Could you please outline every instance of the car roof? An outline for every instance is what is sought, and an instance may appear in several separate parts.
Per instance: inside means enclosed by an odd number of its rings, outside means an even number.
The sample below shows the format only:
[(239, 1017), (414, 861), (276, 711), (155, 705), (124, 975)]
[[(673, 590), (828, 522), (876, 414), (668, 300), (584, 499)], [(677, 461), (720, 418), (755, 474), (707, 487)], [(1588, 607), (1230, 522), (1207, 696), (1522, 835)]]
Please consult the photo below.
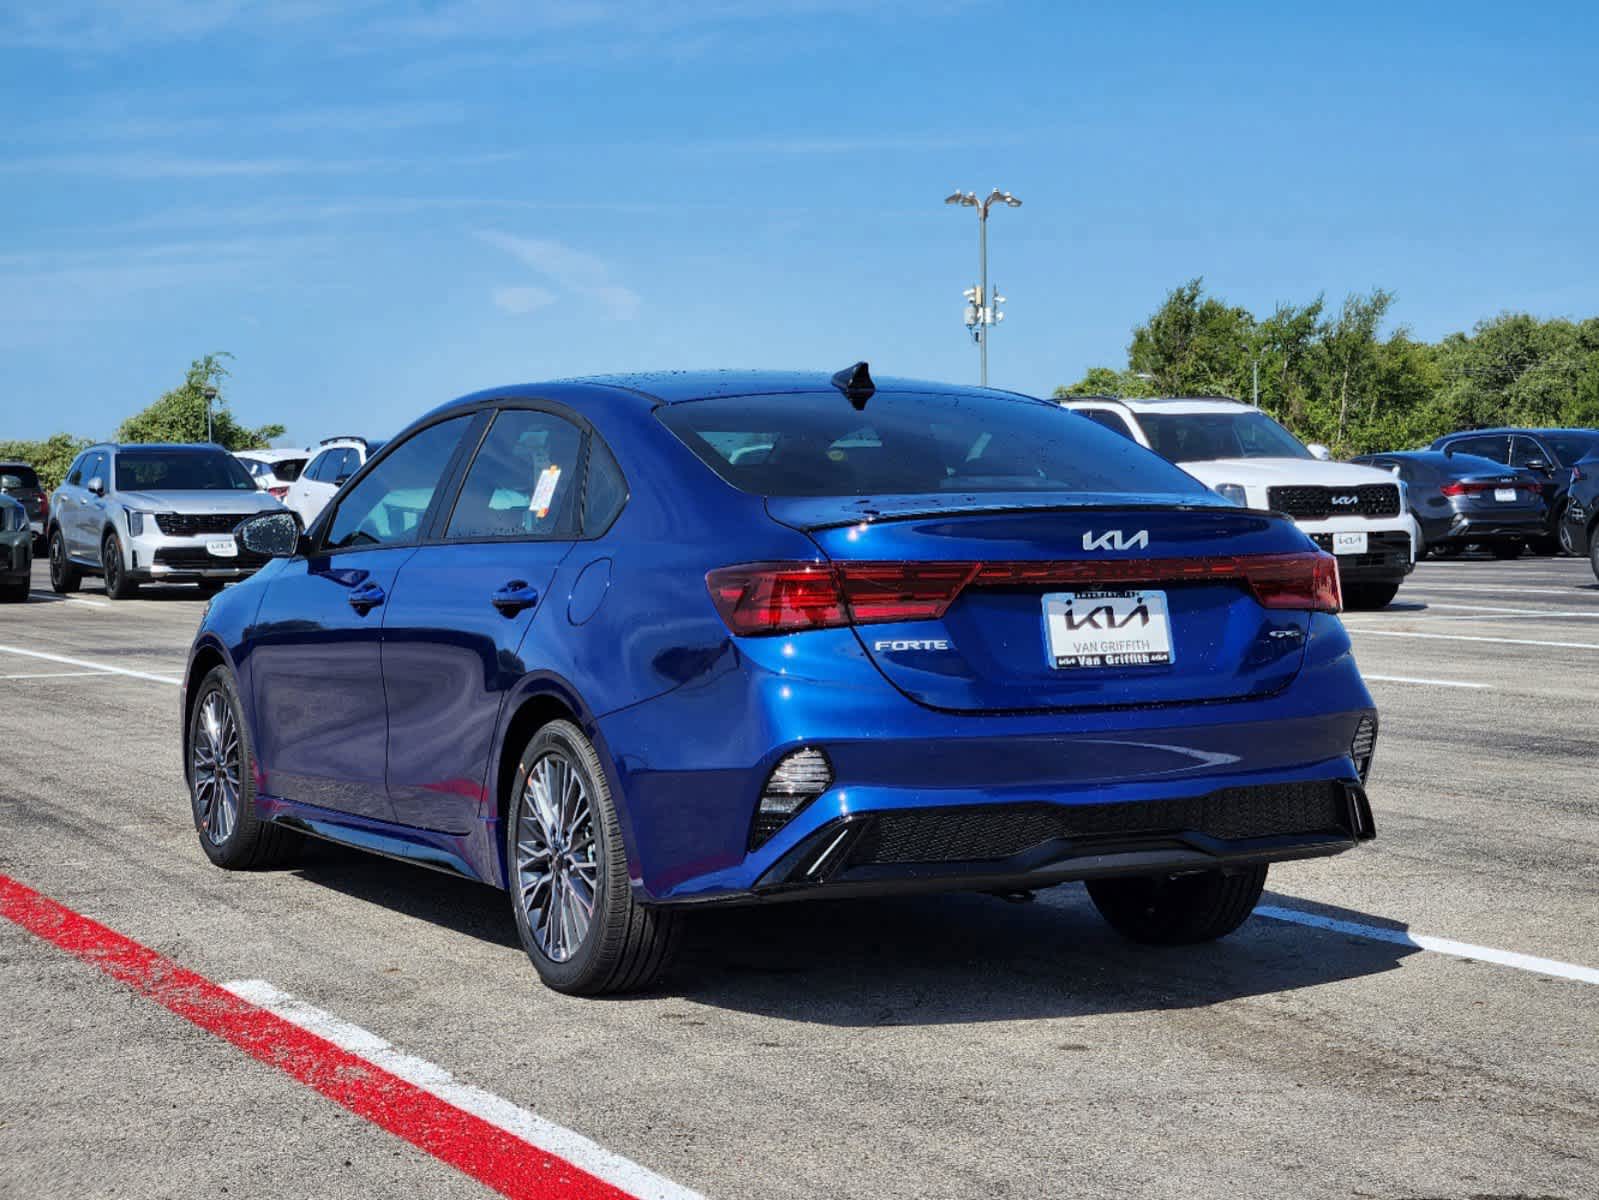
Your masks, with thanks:
[(151, 443), (98, 443), (87, 448), (91, 450), (111, 450), (116, 452), (152, 450), (166, 452), (215, 452), (228, 453), (220, 445), (212, 443), (173, 443), (153, 442)]
[[(714, 398), (827, 392), (835, 389), (831, 374), (819, 371), (681, 370), (586, 376), (489, 388), (447, 402), (422, 415), (413, 425), (421, 425), (456, 411), (496, 401), (556, 401), (576, 409), (630, 407), (649, 409), (659, 406)], [(913, 393), (1001, 397), (1041, 404), (1055, 403), (1028, 394), (1000, 389), (899, 377), (873, 378), (876, 393)]]
[(268, 462), (282, 461), (289, 458), (309, 458), (313, 452), (310, 448), (259, 448), (253, 449), (234, 451), (235, 457), (246, 457)]
[(1438, 441), (1447, 441), (1459, 438), (1483, 435), (1519, 434), (1553, 435), (1558, 434), (1585, 434), (1599, 436), (1599, 431), (1590, 428), (1578, 427), (1494, 427), (1462, 431), (1439, 436)]
[(1246, 402), (1230, 397), (1148, 397), (1142, 398), (1084, 396), (1065, 398), (1059, 402), (1068, 406), (1080, 403), (1115, 405), (1133, 412), (1162, 412), (1180, 414), (1218, 412), (1261, 411)]

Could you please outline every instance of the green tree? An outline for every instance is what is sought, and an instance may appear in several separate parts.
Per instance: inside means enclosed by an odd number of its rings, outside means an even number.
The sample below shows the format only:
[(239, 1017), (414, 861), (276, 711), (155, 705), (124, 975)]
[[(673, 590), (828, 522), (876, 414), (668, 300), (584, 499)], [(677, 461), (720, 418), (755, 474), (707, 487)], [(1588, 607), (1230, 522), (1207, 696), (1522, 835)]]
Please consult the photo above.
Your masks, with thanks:
[(83, 448), (90, 444), (88, 440), (65, 433), (57, 433), (42, 441), (0, 441), (0, 461), (22, 461), (33, 466), (45, 490), (52, 491), (59, 485), (72, 461)]
[(1254, 318), (1247, 310), (1226, 305), (1203, 294), (1203, 279), (1195, 278), (1173, 290), (1147, 322), (1135, 329), (1127, 357), (1131, 372), (1152, 376), (1156, 394), (1236, 394), (1249, 371), (1255, 326)]
[(221, 381), (229, 375), (221, 360), (233, 357), (225, 353), (207, 355), (192, 362), (182, 385), (165, 393), (147, 408), (125, 420), (118, 428), (115, 438), (122, 442), (167, 442), (190, 443), (206, 441), (207, 388), (216, 389), (216, 398), (212, 403), (212, 441), (230, 450), (261, 448), (286, 431), (282, 424), (270, 424), (252, 429), (241, 424), (233, 417), (221, 392)]

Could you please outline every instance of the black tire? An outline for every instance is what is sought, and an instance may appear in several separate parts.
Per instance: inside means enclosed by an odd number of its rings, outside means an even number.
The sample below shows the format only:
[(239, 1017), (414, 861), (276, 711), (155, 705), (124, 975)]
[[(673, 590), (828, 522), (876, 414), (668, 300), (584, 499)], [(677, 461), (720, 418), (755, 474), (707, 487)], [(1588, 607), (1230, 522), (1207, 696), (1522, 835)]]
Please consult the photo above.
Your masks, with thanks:
[(1344, 606), (1351, 611), (1374, 610), (1385, 608), (1395, 597), (1400, 585), (1396, 583), (1351, 583), (1343, 587)]
[(1561, 555), (1571, 557), (1578, 556), (1581, 552), (1577, 544), (1575, 534), (1566, 518), (1565, 508), (1563, 506), (1556, 525), (1558, 546)]
[(106, 595), (109, 599), (118, 600), (129, 599), (138, 593), (139, 583), (130, 579), (124, 566), (120, 541), (114, 531), (107, 531), (103, 538), (101, 546), (101, 562)]
[[(513, 913), (521, 943), (546, 986), (562, 993), (588, 996), (642, 990), (655, 982), (670, 963), (681, 939), (682, 918), (677, 912), (640, 903), (633, 894), (617, 814), (598, 755), (578, 726), (558, 719), (540, 727), (523, 750), (508, 798), (505, 852)], [(536, 811), (541, 786), (548, 792), (549, 774), (569, 770), (583, 790), (572, 802), (575, 810), (587, 800), (587, 820), (572, 819), (574, 836), (551, 848)], [(558, 882), (567, 897), (588, 888), (592, 906), (586, 928), (563, 947), (564, 923), (557, 932), (550, 928), (559, 911)], [(540, 851), (538, 860), (552, 864), (544, 882), (525, 886), (519, 846)], [(536, 930), (528, 909), (537, 906), (543, 919)], [(559, 823), (568, 824), (565, 807)]]
[(0, 602), (7, 603), (25, 603), (29, 594), (31, 580), (26, 577), (15, 580), (8, 580), (0, 585)]
[(1434, 544), (1427, 548), (1427, 554), (1437, 559), (1456, 559), (1464, 552), (1464, 546), (1458, 542)]
[(1599, 578), (1599, 526), (1589, 530), (1588, 543), (1588, 555), (1591, 568), (1597, 581)]
[(1504, 560), (1511, 560), (1520, 558), (1524, 550), (1524, 545), (1521, 541), (1493, 542), (1489, 547), (1490, 551), (1495, 559)]
[[(254, 805), (256, 765), (248, 729), (231, 672), (224, 666), (213, 668), (200, 683), (189, 718), (189, 737), (185, 774), (191, 797), (191, 809), (201, 847), (213, 864), (228, 869), (256, 869), (280, 865), (290, 859), (304, 840), (298, 832), (258, 819)], [(217, 697), (232, 719), (236, 744), (228, 752), (234, 756), (232, 770), (235, 781), (233, 818), (225, 824), (215, 820), (215, 793), (202, 795), (203, 786), (196, 778), (202, 773), (196, 758), (202, 758), (201, 746), (208, 744), (205, 727), (212, 695)]]
[(1260, 896), (1267, 876), (1266, 864), (1242, 868), (1230, 873), (1218, 870), (1186, 875), (1104, 879), (1087, 881), (1087, 890), (1096, 908), (1115, 931), (1136, 942), (1160, 945), (1190, 944), (1214, 940), (1232, 932), (1250, 916)]
[(52, 589), (56, 594), (67, 594), (79, 590), (82, 580), (82, 570), (72, 563), (68, 556), (61, 530), (57, 527), (51, 533), (49, 543), (50, 576)]

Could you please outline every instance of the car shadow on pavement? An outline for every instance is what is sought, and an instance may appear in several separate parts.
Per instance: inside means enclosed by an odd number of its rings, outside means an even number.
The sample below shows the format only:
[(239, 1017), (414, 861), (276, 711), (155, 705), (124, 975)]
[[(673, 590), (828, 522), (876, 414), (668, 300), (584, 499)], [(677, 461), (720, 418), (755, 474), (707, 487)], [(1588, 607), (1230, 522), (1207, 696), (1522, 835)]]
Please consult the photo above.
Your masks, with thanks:
[[(683, 959), (662, 990), (693, 1002), (770, 1017), (845, 1027), (969, 1023), (1202, 1007), (1247, 996), (1276, 993), (1394, 970), (1416, 947), (1364, 939), (1255, 916), (1231, 937), (1198, 946), (1152, 947), (1128, 943), (1103, 924), (1080, 886), (1066, 885), (1023, 905), (974, 894), (860, 901), (816, 902), (700, 912), (689, 926)], [(1370, 924), (1392, 924), (1358, 912), (1314, 906), (1315, 915)], [(1261, 903), (1297, 900), (1268, 893)]]
[(521, 949), (505, 892), (470, 880), (309, 838), (290, 871), (298, 878), (330, 890), (492, 944)]

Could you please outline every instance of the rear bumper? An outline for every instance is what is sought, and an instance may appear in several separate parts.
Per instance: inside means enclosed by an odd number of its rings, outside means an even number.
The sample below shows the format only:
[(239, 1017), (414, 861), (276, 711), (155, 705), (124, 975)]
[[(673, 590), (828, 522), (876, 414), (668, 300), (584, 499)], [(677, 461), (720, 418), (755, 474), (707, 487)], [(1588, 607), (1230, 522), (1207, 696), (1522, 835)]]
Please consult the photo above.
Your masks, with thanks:
[(1461, 543), (1492, 540), (1521, 540), (1544, 536), (1547, 527), (1544, 514), (1535, 512), (1524, 514), (1456, 514), (1431, 540), (1434, 544)]
[[(752, 888), (755, 900), (850, 896), (948, 890), (1025, 890), (1085, 879), (1223, 869), (1341, 853), (1375, 836), (1375, 824), (1363, 789), (1353, 780), (1221, 792), (1176, 803), (1103, 805), (1086, 821), (1087, 808), (1073, 809), (938, 809), (845, 817), (823, 826), (772, 866)], [(1010, 852), (978, 858), (961, 857), (973, 847)], [(1189, 828), (1206, 824), (1207, 812), (1215, 819), (1211, 829)]]
[[(1235, 701), (1046, 713), (958, 714), (918, 705), (891, 686), (864, 655), (852, 631), (817, 631), (792, 640), (752, 640), (716, 678), (598, 718), (596, 734), (620, 808), (631, 876), (639, 898), (655, 903), (745, 902), (783, 894), (845, 895), (864, 892), (1029, 887), (1099, 875), (1180, 871), (1337, 853), (1356, 844), (1362, 825), (1348, 815), (1348, 789), (1358, 777), (1350, 743), (1373, 705), (1350, 656), (1348, 636), (1335, 616), (1313, 616), (1303, 667), (1292, 683), (1273, 695)], [(831, 761), (832, 785), (751, 849), (751, 833), (764, 780), (785, 755), (801, 747), (820, 749)], [(906, 822), (963, 822), (935, 853), (882, 850), (882, 837), (903, 832)], [(1220, 819), (1208, 805), (1231, 791), (1265, 797), (1252, 822)], [(1321, 789), (1321, 816), (1294, 815), (1305, 789)]]

